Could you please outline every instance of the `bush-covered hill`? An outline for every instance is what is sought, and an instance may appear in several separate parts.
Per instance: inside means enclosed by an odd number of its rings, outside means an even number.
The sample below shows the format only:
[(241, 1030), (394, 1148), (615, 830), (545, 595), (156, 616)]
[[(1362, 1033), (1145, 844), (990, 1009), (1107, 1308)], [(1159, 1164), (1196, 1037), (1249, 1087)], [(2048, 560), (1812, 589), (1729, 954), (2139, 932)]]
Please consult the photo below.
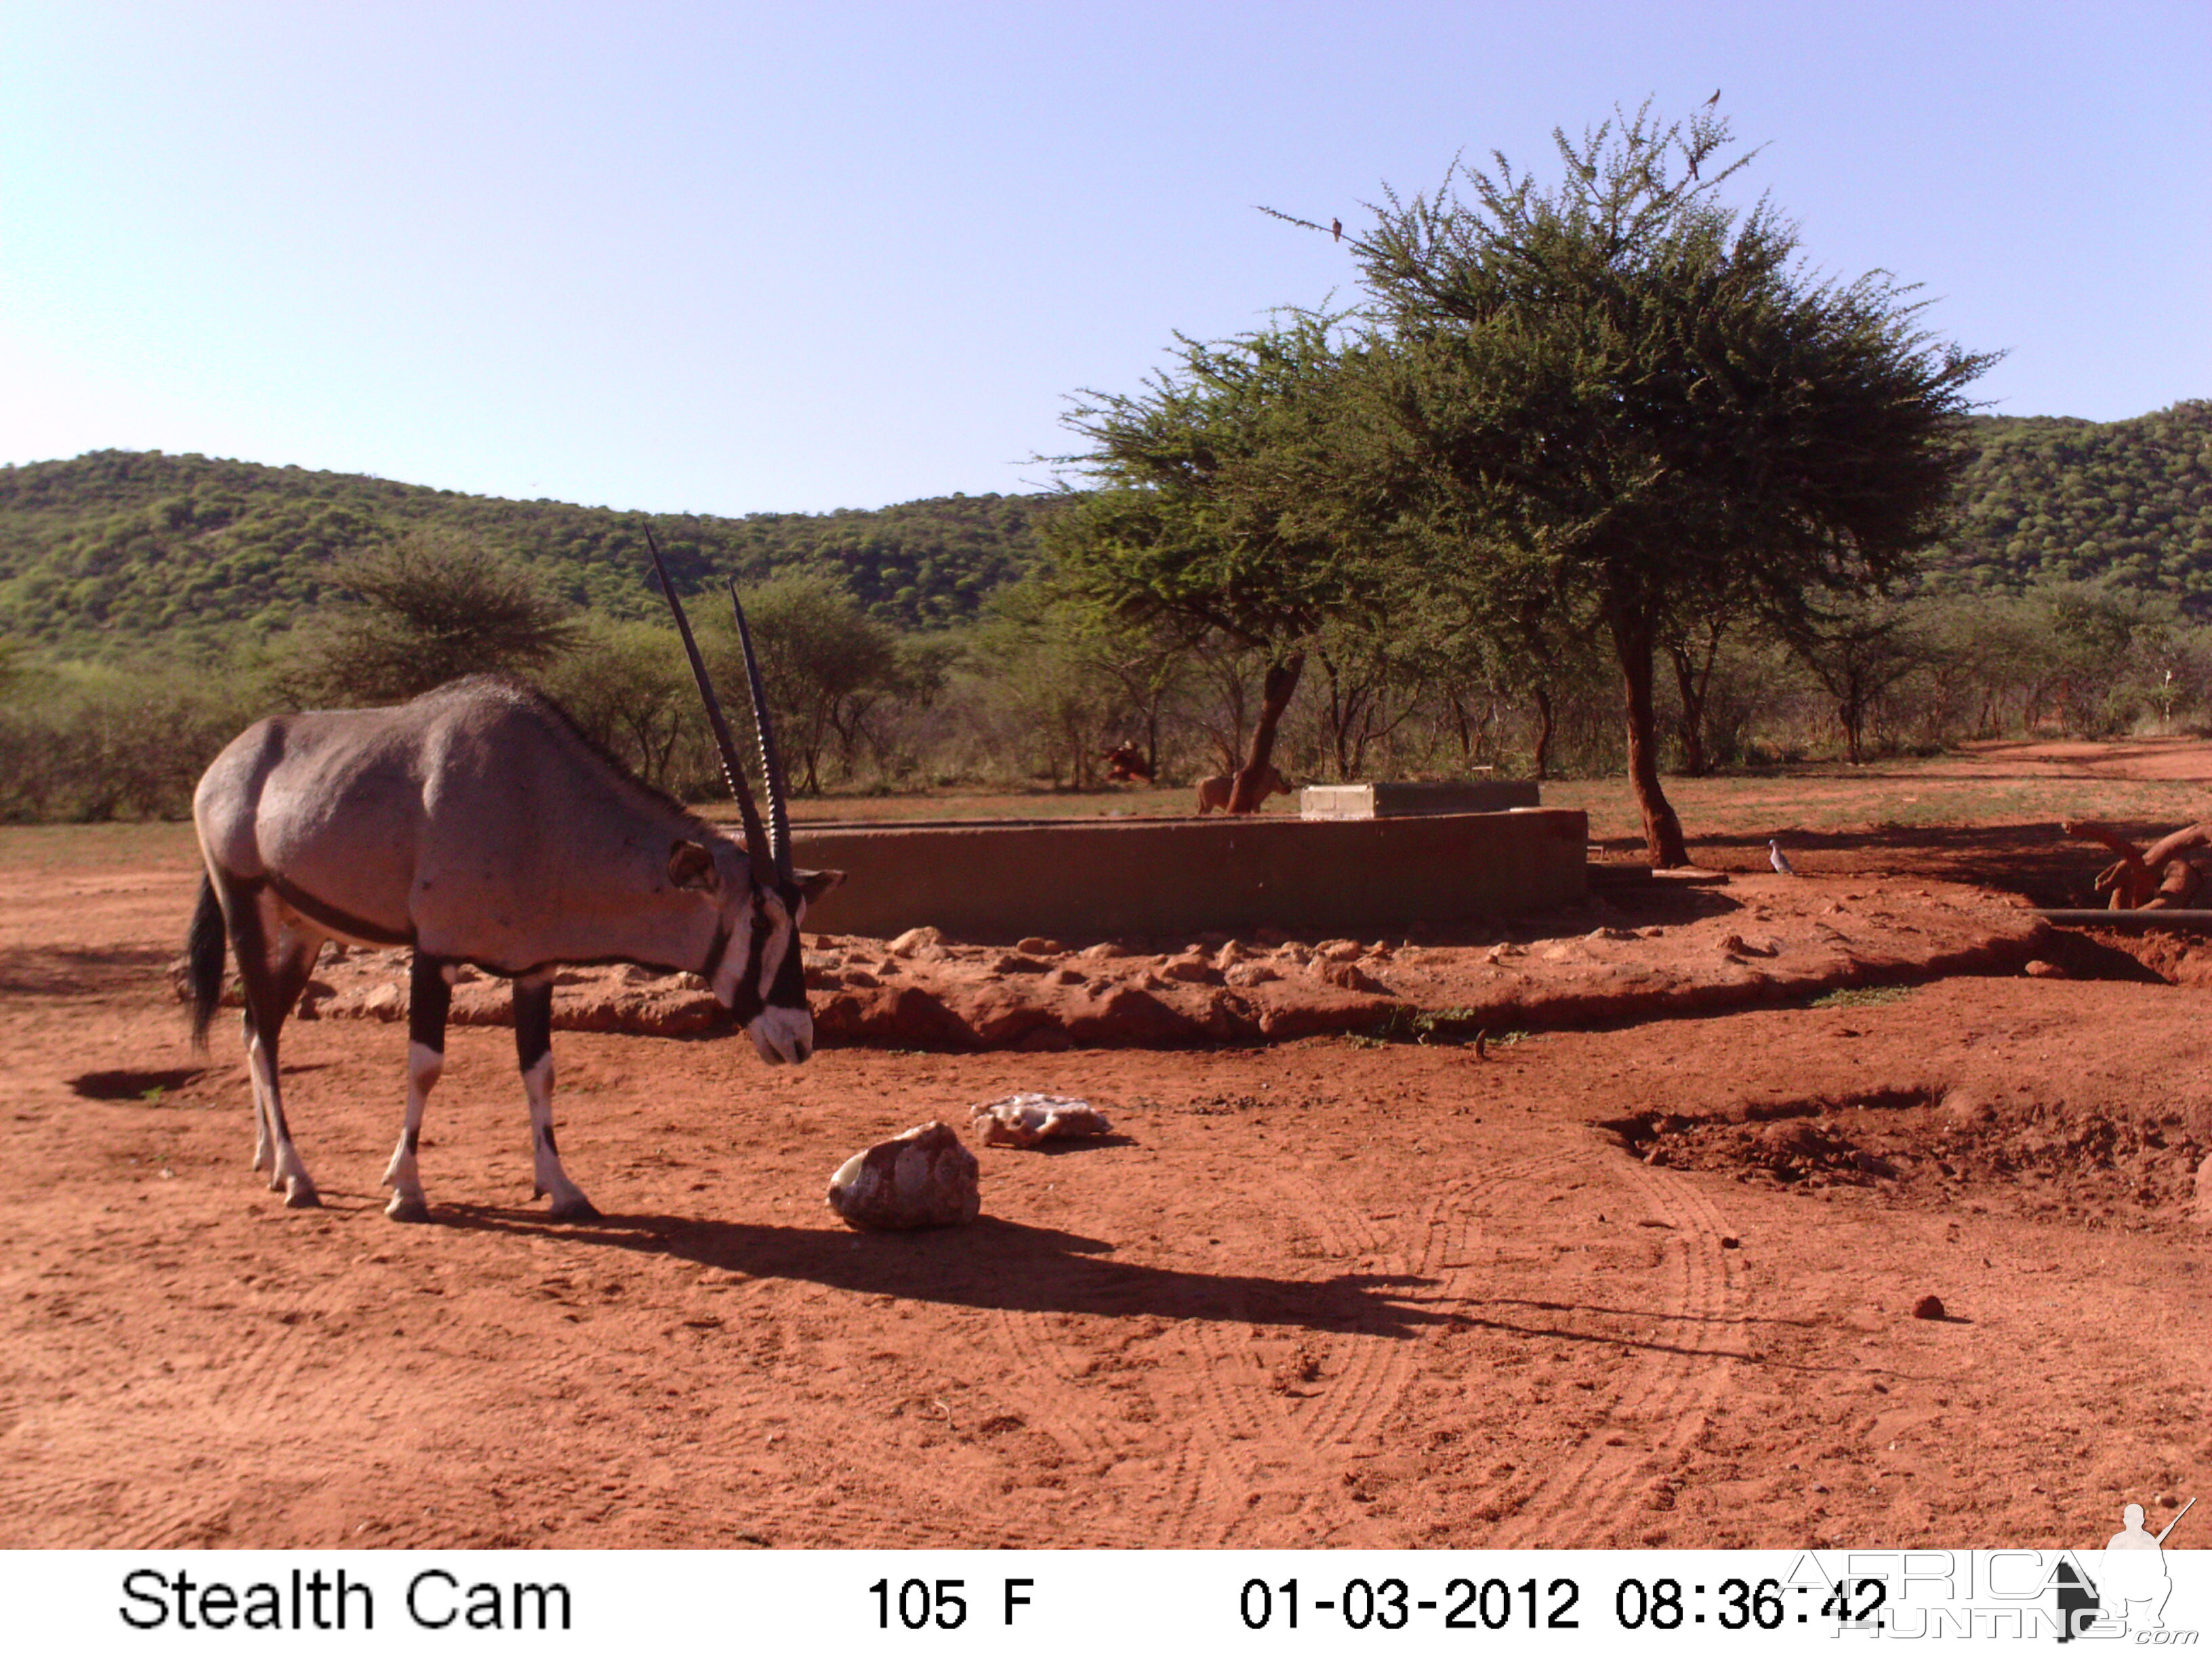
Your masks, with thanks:
[(2037, 580), (2088, 580), (2107, 575), (2127, 586), (2174, 593), (2199, 616), (2212, 612), (2212, 401), (2197, 400), (2132, 419), (2103, 423), (2055, 417), (1984, 417), (1972, 423), (1977, 455), (1960, 488), (1959, 532), (1934, 562), (1953, 585), (2015, 591)]
[[(557, 594), (615, 617), (658, 617), (657, 603), (642, 580), (643, 526), (649, 524), (687, 587), (723, 571), (750, 581), (799, 564), (828, 563), (879, 619), (914, 628), (973, 617), (982, 597), (1030, 569), (1049, 495), (958, 495), (829, 514), (662, 515), (476, 496), (371, 477), (183, 455), (112, 451), (0, 470), (0, 634), (82, 656), (104, 656), (152, 635), (184, 646), (283, 629), (321, 597), (328, 561), (430, 522), (470, 531), (538, 568)], [(1958, 532), (1931, 562), (1940, 587), (2018, 591), (2038, 580), (2112, 577), (2131, 586), (2176, 594), (2198, 616), (2212, 615), (2212, 401), (2195, 401), (2107, 424), (2053, 417), (1981, 417), (1971, 426), (1976, 456), (1960, 488)]]
[(649, 525), (684, 584), (704, 580), (710, 569), (755, 581), (780, 568), (818, 562), (837, 568), (857, 596), (881, 618), (913, 628), (970, 617), (983, 595), (1027, 569), (1048, 495), (958, 495), (829, 514), (762, 514), (737, 519), (640, 513), (476, 496), (371, 477), (184, 455), (106, 451), (66, 460), (0, 468), (0, 632), (80, 654), (102, 654), (155, 633), (179, 643), (286, 628), (321, 598), (328, 562), (428, 522), (469, 531), (538, 568), (556, 592), (616, 617), (657, 615), (658, 602), (643, 583), (644, 527)]

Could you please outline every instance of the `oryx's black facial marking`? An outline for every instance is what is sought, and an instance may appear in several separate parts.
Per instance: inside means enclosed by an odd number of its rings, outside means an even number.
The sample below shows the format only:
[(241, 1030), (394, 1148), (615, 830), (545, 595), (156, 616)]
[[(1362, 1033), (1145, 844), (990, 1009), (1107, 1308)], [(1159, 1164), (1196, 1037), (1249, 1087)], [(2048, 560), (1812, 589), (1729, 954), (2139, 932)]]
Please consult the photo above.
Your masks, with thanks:
[(730, 1008), (736, 1023), (744, 1026), (757, 1018), (765, 1006), (759, 989), (763, 957), (770, 930), (758, 887), (753, 890), (744, 966), (733, 988)]
[(452, 996), (452, 988), (446, 977), (447, 963), (418, 951), (414, 957), (410, 977), (409, 1027), (410, 1042), (441, 1055)]
[(801, 1009), (806, 1006), (799, 922), (804, 896), (794, 884), (780, 884), (780, 893), (793, 928), (783, 956), (778, 965), (767, 997), (769, 1004), (785, 1008)]
[(732, 934), (732, 927), (726, 916), (718, 921), (715, 934), (704, 962), (698, 970), (699, 975), (711, 988), (726, 954)]

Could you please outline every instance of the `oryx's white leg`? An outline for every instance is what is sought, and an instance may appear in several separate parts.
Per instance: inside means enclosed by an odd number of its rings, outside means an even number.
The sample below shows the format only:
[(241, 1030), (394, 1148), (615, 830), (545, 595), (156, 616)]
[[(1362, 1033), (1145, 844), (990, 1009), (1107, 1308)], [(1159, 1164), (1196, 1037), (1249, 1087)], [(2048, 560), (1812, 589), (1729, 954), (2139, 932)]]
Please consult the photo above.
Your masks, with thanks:
[(257, 1114), (272, 1151), (269, 1188), (285, 1191), (288, 1207), (314, 1207), (319, 1204), (319, 1194), (289, 1133), (283, 1110), (277, 1079), (276, 1043), (257, 1029), (248, 1035), (248, 1062), (257, 1096)]
[(566, 1175), (558, 1158), (550, 1105), (555, 1073), (550, 1046), (552, 982), (550, 975), (521, 977), (514, 981), (514, 1006), (518, 1058), (530, 1109), (535, 1185), (533, 1196), (550, 1194), (550, 1218), (562, 1221), (597, 1219), (600, 1213)]
[(428, 1219), (428, 1206), (419, 1177), (417, 1164), (421, 1125), (428, 1093), (441, 1074), (445, 1032), (451, 1000), (452, 965), (418, 951), (414, 959), (410, 983), (407, 1095), (403, 1131), (382, 1180), (394, 1192), (385, 1210), (387, 1216), (397, 1221), (420, 1221)]
[(263, 890), (227, 909), (246, 1002), (245, 1033), (257, 1115), (256, 1168), (269, 1159), (270, 1189), (285, 1191), (288, 1207), (314, 1207), (320, 1197), (291, 1138), (283, 1107), (278, 1065), (278, 1041), (283, 1021), (306, 985), (323, 939), (281, 911), (272, 896)]
[[(252, 1017), (249, 1011), (241, 1020), (241, 1038), (248, 1054), (249, 1081), (255, 1128), (255, 1144), (252, 1168), (257, 1171), (273, 1169), (274, 1158), (269, 1109), (262, 1085), (260, 1068), (252, 1060), (255, 1040)], [(279, 1183), (273, 1176), (269, 1184), (273, 1190)]]

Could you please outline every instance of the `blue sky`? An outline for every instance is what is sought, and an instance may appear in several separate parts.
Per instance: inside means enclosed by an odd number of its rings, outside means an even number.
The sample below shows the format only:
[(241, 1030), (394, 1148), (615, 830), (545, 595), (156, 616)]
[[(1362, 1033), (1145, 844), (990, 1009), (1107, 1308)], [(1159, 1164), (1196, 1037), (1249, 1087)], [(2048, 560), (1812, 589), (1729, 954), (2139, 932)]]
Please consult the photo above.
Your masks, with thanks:
[(1177, 331), (1214, 337), (1261, 325), (1270, 307), (1354, 297), (1345, 250), (1260, 215), (1261, 203), (1359, 228), (1382, 187), (1431, 188), (1458, 151), (1551, 168), (1550, 130), (1580, 131), (1621, 103), (1685, 115), (1717, 88), (1738, 139), (1765, 149), (1741, 182), (1799, 221), (1812, 263), (1838, 276), (1884, 267), (1934, 299), (1928, 324), (1967, 347), (2009, 354), (1978, 388), (2000, 412), (2122, 418), (2212, 391), (2212, 8), (2191, 3), (1916, 4), (807, 5), (124, 5), (9, 0), (0, 30), (0, 463), (143, 447), (363, 472), (479, 493), (675, 511), (816, 510), (1044, 484), (1066, 392), (1133, 388)]

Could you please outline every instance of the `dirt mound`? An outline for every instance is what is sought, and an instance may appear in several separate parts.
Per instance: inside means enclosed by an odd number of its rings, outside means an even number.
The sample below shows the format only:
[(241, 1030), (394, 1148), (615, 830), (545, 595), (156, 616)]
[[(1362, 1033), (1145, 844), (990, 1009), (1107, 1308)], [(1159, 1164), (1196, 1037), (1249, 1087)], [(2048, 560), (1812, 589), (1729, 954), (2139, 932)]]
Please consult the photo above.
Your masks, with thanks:
[[(1948, 974), (2008, 972), (2057, 947), (2051, 932), (2015, 902), (1973, 887), (1921, 882), (1893, 891), (1869, 880), (1695, 874), (1605, 891), (1573, 908), (1506, 924), (1370, 941), (1208, 934), (1187, 942), (1103, 940), (1078, 949), (1035, 938), (1012, 950), (958, 944), (925, 927), (889, 940), (820, 934), (811, 938), (807, 978), (821, 1042), (937, 1050), (1166, 1048), (1289, 1040), (1336, 1032), (1376, 1032), (1424, 1041), (1472, 1040), (1478, 1032), (1584, 1026), (1805, 999), (1837, 988), (1911, 981)], [(618, 966), (562, 970), (554, 1019), (560, 1029), (684, 1036), (726, 1028), (726, 1016), (696, 975)], [(325, 963), (301, 1003), (301, 1018), (403, 1018), (407, 1007), (407, 952), (352, 951)], [(455, 1024), (498, 1025), (512, 1019), (504, 982), (464, 969), (452, 1003)]]
[(1841, 1097), (1755, 1103), (1715, 1118), (1653, 1113), (1602, 1125), (1648, 1164), (1733, 1173), (1740, 1182), (1814, 1192), (1836, 1185), (1876, 1188), (1905, 1203), (1985, 1208), (1993, 1202), (2021, 1212), (2132, 1227), (2173, 1224), (2191, 1213), (2212, 1133), (2212, 1114), (2150, 1108), (2134, 1116), (2107, 1105), (1933, 1084)]
[(2088, 930), (2083, 937), (2101, 947), (2125, 954), (2165, 983), (2199, 988), (2212, 986), (2212, 940), (2160, 932), (2135, 933), (2115, 930)]

